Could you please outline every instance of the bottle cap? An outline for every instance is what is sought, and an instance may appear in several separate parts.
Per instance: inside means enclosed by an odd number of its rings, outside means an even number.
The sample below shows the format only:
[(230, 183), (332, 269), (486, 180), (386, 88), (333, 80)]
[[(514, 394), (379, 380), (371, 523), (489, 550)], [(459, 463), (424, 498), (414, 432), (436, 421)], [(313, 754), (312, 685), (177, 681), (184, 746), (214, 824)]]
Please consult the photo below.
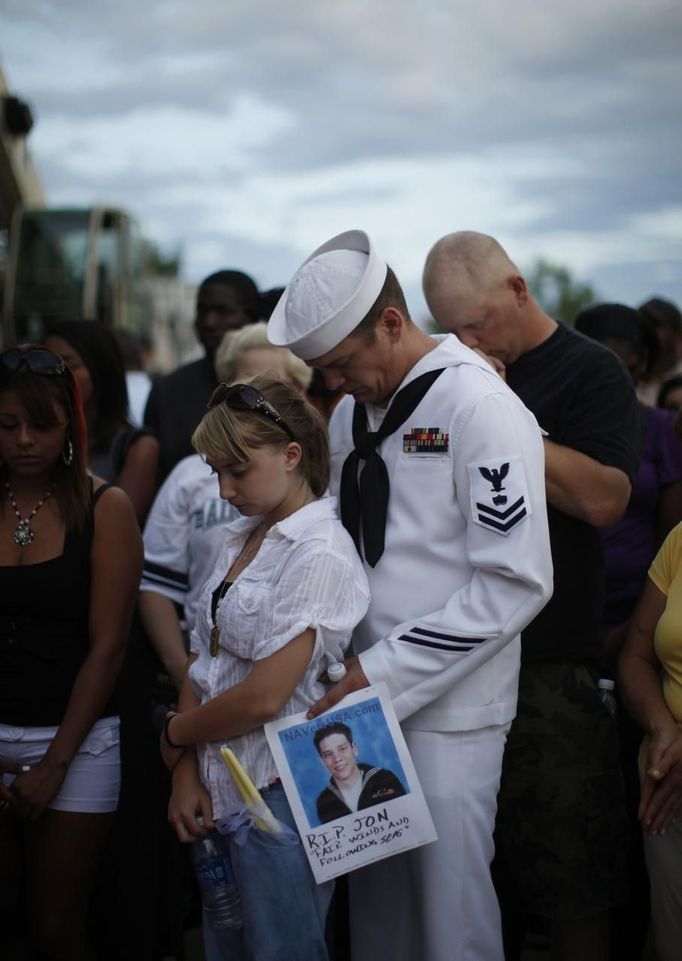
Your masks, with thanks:
[(341, 662), (333, 662), (327, 667), (327, 672), (329, 679), (332, 683), (336, 683), (345, 677), (347, 671), (345, 665)]
[(600, 690), (611, 691), (615, 690), (615, 684), (614, 680), (607, 678), (601, 678), (598, 682), (598, 687)]

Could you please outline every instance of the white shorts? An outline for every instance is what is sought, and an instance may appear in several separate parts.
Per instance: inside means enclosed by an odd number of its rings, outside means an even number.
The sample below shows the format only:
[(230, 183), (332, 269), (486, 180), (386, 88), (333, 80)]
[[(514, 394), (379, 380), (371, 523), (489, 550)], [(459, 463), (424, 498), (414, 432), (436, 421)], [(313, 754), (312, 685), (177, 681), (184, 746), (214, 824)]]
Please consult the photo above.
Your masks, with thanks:
[[(116, 811), (120, 787), (119, 717), (107, 717), (97, 721), (82, 743), (79, 750), (72, 760), (60, 790), (48, 807), (53, 810), (83, 813), (107, 813)], [(58, 726), (22, 727), (0, 724), (0, 756), (16, 763), (33, 766), (43, 758), (58, 729)], [(7, 787), (13, 782), (15, 775), (4, 774), (3, 782)]]

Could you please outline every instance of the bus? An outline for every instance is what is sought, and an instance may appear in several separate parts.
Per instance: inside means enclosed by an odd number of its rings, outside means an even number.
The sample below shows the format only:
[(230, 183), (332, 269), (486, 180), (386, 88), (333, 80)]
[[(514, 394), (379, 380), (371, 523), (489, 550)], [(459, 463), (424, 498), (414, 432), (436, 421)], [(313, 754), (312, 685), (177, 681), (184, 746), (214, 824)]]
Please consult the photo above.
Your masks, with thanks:
[(40, 342), (49, 324), (62, 319), (88, 319), (148, 336), (150, 331), (151, 313), (144, 277), (144, 250), (140, 231), (134, 220), (122, 210), (108, 207), (19, 209), (15, 210), (10, 228), (5, 283), (2, 325), (2, 341), (5, 347), (22, 342)]

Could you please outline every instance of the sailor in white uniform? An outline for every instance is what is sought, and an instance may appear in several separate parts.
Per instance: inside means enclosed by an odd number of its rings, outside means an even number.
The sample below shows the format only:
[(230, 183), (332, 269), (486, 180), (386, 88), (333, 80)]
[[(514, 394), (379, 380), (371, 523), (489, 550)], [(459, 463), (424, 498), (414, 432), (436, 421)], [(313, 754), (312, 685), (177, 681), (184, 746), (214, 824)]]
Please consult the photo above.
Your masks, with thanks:
[(394, 961), (495, 961), (503, 958), (498, 908), (490, 877), (497, 792), (506, 733), (515, 712), (521, 631), (552, 595), (552, 567), (547, 527), (542, 438), (535, 419), (486, 362), (451, 335), (432, 338), (411, 322), (399, 283), (362, 231), (348, 231), (318, 248), (296, 273), (270, 319), (268, 337), (322, 370), (328, 386), (351, 394), (338, 406), (331, 423), (333, 493), (339, 493), (342, 517), (364, 560), (371, 591), (370, 610), (355, 632), (348, 674), (314, 709), (320, 713), (350, 691), (377, 682), (387, 683), (439, 835), (437, 842), (358, 871), (351, 876), (351, 936), (354, 961), (389, 957)]

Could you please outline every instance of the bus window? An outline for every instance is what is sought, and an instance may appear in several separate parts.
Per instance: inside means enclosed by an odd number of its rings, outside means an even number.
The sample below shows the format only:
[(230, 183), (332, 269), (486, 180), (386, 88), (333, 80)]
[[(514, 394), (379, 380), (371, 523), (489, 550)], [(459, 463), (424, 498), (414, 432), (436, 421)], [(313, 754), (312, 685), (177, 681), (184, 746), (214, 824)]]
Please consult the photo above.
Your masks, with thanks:
[(99, 321), (114, 327), (123, 326), (133, 330), (146, 329), (150, 325), (151, 310), (145, 295), (140, 239), (135, 222), (123, 211), (99, 207), (82, 209), (19, 210), (15, 216), (10, 236), (8, 266), (5, 281), (5, 313), (2, 321), (4, 342), (40, 341), (49, 325), (56, 320), (80, 318)]
[(82, 313), (82, 298), (87, 259), (90, 219), (90, 211), (25, 211), (21, 222), (14, 294), (14, 318), (17, 341), (40, 340), (49, 321), (69, 316), (78, 318)]

